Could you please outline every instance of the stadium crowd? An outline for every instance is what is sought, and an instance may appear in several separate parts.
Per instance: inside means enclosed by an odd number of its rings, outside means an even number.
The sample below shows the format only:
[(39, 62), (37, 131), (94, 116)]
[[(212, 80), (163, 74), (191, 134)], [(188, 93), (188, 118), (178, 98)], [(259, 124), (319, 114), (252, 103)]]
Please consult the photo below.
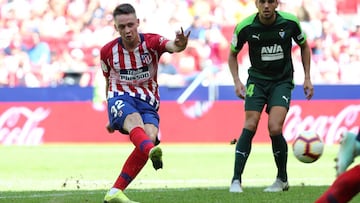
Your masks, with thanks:
[[(0, 0), (0, 87), (24, 86), (29, 87), (42, 87), (64, 85), (77, 85), (84, 86), (95, 85), (97, 76), (100, 72), (99, 63), (99, 48), (116, 36), (112, 20), (112, 9), (123, 0), (104, 1), (98, 0)], [(233, 85), (227, 64), (227, 56), (234, 26), (245, 17), (256, 11), (254, 0), (133, 0), (127, 2), (132, 3), (139, 11), (140, 27), (141, 31), (158, 33), (173, 40), (178, 27), (182, 27), (187, 30), (191, 30), (189, 46), (184, 52), (177, 54), (164, 56), (160, 62), (159, 73), (159, 85), (180, 86), (189, 84), (203, 69), (207, 68), (211, 70), (211, 80), (221, 85)], [(317, 0), (281, 0), (279, 9), (288, 11), (298, 16), (304, 31), (307, 35), (312, 49), (312, 80), (314, 84), (360, 84), (360, 11), (355, 9), (360, 8), (360, 1), (329, 0), (325, 1)], [(295, 82), (302, 83), (302, 71), (296, 71), (301, 67), (300, 54), (298, 49), (294, 48), (293, 53), (293, 60), (295, 67)], [(247, 52), (243, 50), (239, 56), (244, 78), (249, 64)]]

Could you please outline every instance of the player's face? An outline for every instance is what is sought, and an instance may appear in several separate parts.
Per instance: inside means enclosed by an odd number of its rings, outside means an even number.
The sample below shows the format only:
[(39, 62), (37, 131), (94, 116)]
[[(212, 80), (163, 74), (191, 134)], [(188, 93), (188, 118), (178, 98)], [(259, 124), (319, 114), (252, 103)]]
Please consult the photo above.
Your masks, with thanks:
[(114, 26), (122, 38), (124, 42), (131, 43), (138, 39), (138, 34), (139, 18), (138, 20), (135, 14), (122, 14), (124, 15), (119, 15), (115, 16), (114, 23), (115, 23)]
[(267, 21), (271, 20), (275, 20), (275, 9), (276, 9), (278, 5), (278, 1), (276, 0), (256, 0), (256, 6), (258, 9), (259, 15), (261, 20), (262, 19)]

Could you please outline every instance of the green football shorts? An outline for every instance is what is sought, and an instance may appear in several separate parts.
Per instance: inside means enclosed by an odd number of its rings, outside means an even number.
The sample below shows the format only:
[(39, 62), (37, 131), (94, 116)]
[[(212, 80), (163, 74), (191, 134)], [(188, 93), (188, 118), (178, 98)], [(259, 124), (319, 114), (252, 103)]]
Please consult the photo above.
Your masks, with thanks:
[(266, 111), (268, 114), (272, 106), (282, 106), (289, 109), (291, 98), (291, 94), (294, 87), (293, 79), (291, 78), (285, 80), (277, 81), (262, 80), (253, 77), (249, 77), (247, 81), (246, 87), (245, 106), (245, 111), (256, 111), (261, 112), (266, 104)]

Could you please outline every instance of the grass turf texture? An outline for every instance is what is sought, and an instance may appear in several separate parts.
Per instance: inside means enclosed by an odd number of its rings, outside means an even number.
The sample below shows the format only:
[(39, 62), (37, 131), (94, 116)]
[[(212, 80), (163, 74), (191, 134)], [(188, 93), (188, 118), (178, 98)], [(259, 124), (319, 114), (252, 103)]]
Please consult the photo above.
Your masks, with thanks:
[[(290, 187), (289, 192), (273, 193), (263, 193), (263, 189), (274, 181), (276, 172), (270, 145), (254, 145), (243, 175), (244, 194), (232, 194), (227, 191), (232, 176), (234, 157), (234, 145), (222, 144), (211, 144), (197, 145), (193, 144), (171, 145), (162, 144), (164, 156), (164, 169), (155, 171), (149, 162), (125, 192), (133, 200), (147, 203), (156, 202), (198, 202), (216, 203), (247, 202), (313, 202), (332, 182), (335, 176), (334, 161), (333, 161), (339, 146), (325, 146), (323, 155), (316, 163), (306, 164), (297, 161), (293, 155), (289, 144), (289, 150), (288, 171)], [(63, 202), (102, 202), (106, 190), (110, 188), (119, 172), (125, 159), (132, 150), (132, 146), (128, 143), (117, 145), (49, 145), (29, 147), (0, 146), (0, 171), (0, 202), (44, 203)], [(352, 202), (360, 202), (360, 197), (356, 197)]]

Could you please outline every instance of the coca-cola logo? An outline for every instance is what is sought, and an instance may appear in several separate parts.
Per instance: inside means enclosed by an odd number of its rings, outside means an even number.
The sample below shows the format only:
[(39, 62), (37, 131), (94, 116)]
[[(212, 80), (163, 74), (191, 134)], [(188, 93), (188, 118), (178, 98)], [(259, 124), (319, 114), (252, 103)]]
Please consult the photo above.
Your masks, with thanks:
[(7, 145), (37, 145), (42, 143), (43, 137), (45, 132), (44, 128), (39, 126), (40, 122), (47, 118), (51, 111), (42, 107), (38, 107), (34, 110), (32, 110), (27, 107), (11, 107), (6, 110), (0, 114), (0, 143)]
[(349, 105), (340, 110), (337, 114), (333, 115), (320, 115), (316, 117), (312, 115), (302, 115), (302, 107), (298, 105), (293, 105), (289, 110), (286, 120), (285, 119), (284, 132), (283, 130), (285, 136), (288, 141), (292, 141), (297, 135), (303, 131), (307, 130), (316, 132), (322, 139), (326, 144), (331, 144), (339, 142), (342, 133), (346, 131), (350, 131), (356, 133), (358, 132), (360, 123), (360, 105)]
[(185, 103), (181, 104), (181, 109), (185, 116), (192, 119), (200, 118), (200, 117), (204, 116), (205, 113), (209, 112), (212, 107), (214, 103), (214, 101), (194, 101), (196, 102), (191, 103), (193, 102)]

